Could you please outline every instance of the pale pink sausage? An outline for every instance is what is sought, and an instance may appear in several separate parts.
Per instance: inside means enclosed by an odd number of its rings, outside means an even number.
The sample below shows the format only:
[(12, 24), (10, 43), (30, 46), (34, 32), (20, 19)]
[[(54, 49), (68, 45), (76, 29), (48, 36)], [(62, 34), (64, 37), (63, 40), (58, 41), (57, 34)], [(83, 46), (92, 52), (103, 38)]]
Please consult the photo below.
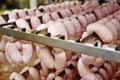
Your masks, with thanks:
[(96, 15), (97, 20), (99, 20), (103, 18), (102, 11), (101, 13), (100, 8), (95, 8), (94, 11), (95, 17)]
[[(43, 45), (39, 45), (40, 47), (39, 54), (41, 58), (42, 62), (43, 61), (47, 67), (51, 69), (54, 68), (54, 59), (50, 51), (50, 48), (47, 46)], [(47, 56), (47, 60), (46, 58)]]
[(28, 9), (27, 12), (28, 12), (28, 16), (35, 16), (35, 10), (33, 9)]
[(24, 64), (28, 64), (31, 60), (33, 55), (33, 48), (32, 44), (26, 44), (22, 43), (22, 48), (23, 60)]
[(55, 25), (56, 24), (50, 24), (47, 30), (50, 34), (51, 32), (51, 37), (55, 37), (56, 35), (60, 34), (60, 32)]
[(51, 15), (52, 19), (55, 20), (60, 19), (60, 16), (56, 13), (58, 12), (52, 12)]
[(72, 16), (72, 14), (70, 10), (68, 9), (63, 10), (67, 13), (68, 17)]
[(18, 14), (20, 18), (25, 18), (27, 15), (25, 11), (21, 9), (19, 11), (18, 9)]
[(57, 9), (56, 10), (61, 8), (59, 3), (57, 3), (53, 6)]
[(51, 19), (50, 15), (47, 13), (45, 13), (42, 17), (43, 24), (44, 23), (46, 23), (50, 21)]
[(88, 23), (86, 18), (84, 16), (80, 15), (79, 17), (78, 15), (78, 19), (80, 23), (82, 28), (86, 28)]
[(25, 80), (25, 78), (20, 74), (16, 74), (15, 79), (16, 80)]
[(55, 60), (55, 67), (56, 69), (60, 69), (64, 68), (64, 67), (66, 63), (66, 59), (67, 61), (65, 51), (61, 49), (59, 49), (61, 50), (54, 48), (52, 53), (54, 54)]
[(11, 12), (8, 14), (9, 20), (11, 19), (15, 19), (15, 21), (18, 17), (16, 13), (17, 12)]
[(63, 24), (62, 22), (58, 21), (55, 22), (56, 27), (60, 32), (60, 34), (65, 36), (65, 40), (69, 39), (68, 38), (68, 34), (67, 30)]
[(50, 12), (52, 12), (56, 10), (56, 7), (55, 9), (54, 4), (50, 4), (49, 6)]
[(66, 6), (64, 2), (60, 4), (60, 6), (62, 9), (66, 8)]
[[(95, 32), (101, 39), (105, 43), (110, 43), (113, 40), (113, 35), (112, 32), (110, 31), (111, 30), (106, 27), (104, 25), (101, 24), (98, 24), (98, 23), (92, 23), (92, 24), (90, 24), (87, 26), (87, 31), (88, 33), (92, 33)], [(105, 34), (108, 34), (108, 35), (105, 35)], [(108, 35), (110, 35), (108, 36)]]
[(42, 24), (38, 26), (36, 30), (39, 31), (40, 30), (47, 29), (49, 27), (45, 24)]
[(89, 16), (91, 17), (92, 21), (92, 22), (96, 22), (97, 21), (95, 15), (92, 13), (90, 13)]
[(42, 16), (44, 14), (39, 11), (40, 10), (35, 10), (35, 15), (38, 16)]
[(90, 71), (89, 67), (84, 64), (81, 59), (82, 58), (79, 58), (77, 66), (78, 71), (83, 80), (95, 80), (95, 74), (94, 74)]
[(77, 14), (78, 12), (75, 7), (71, 7), (70, 9), (73, 14)]
[(18, 73), (14, 72), (12, 74), (11, 72), (9, 79), (12, 80), (14, 79), (17, 74)]
[(39, 71), (34, 68), (32, 66), (29, 70), (29, 73), (33, 80), (40, 80), (40, 73), (38, 72)]
[(43, 9), (45, 12), (50, 12), (50, 9), (48, 5), (46, 6), (44, 6)]
[(25, 71), (29, 70), (30, 67), (29, 66), (25, 66), (20, 72), (19, 74), (23, 74)]
[(106, 27), (109, 28), (113, 35), (113, 37), (114, 37), (112, 42), (115, 43), (116, 43), (116, 42), (118, 39), (118, 32), (116, 28), (117, 27), (114, 27), (113, 23), (109, 22), (105, 23)]
[(38, 17), (34, 16), (35, 17), (31, 17), (30, 20), (32, 26), (32, 30), (33, 28), (35, 30), (41, 23)]
[(22, 56), (20, 52), (19, 53), (18, 49), (14, 43), (10, 43), (8, 42), (5, 47), (5, 53), (6, 51), (5, 55), (7, 56), (8, 55), (7, 61), (8, 60), (10, 60), (16, 64), (18, 64), (22, 62)]
[(66, 21), (64, 18), (63, 23), (64, 24), (70, 38), (70, 36), (75, 36), (76, 32), (75, 34), (75, 29), (73, 23), (72, 25), (71, 21), (66, 19)]
[(90, 15), (89, 14), (85, 14), (85, 17), (88, 23), (87, 25), (91, 23), (92, 23), (92, 19)]
[(48, 76), (46, 75), (48, 75), (50, 71), (48, 67), (46, 66), (44, 62), (41, 62), (41, 65), (42, 69), (40, 71), (41, 76), (46, 77)]
[(78, 13), (82, 11), (82, 8), (79, 6), (74, 6), (78, 12)]
[(26, 28), (26, 30), (30, 30), (30, 26), (29, 25), (25, 20), (26, 19), (19, 19), (15, 21), (17, 22), (16, 23), (17, 27)]
[[(116, 19), (114, 18), (109, 21), (114, 25), (114, 26), (117, 30), (118, 34), (119, 35), (120, 33), (120, 27), (119, 29), (120, 22)], [(120, 38), (120, 37), (118, 36), (119, 40)]]
[(20, 41), (16, 41), (14, 42), (16, 46), (19, 50), (22, 50), (22, 42)]
[(49, 73), (46, 79), (47, 80), (53, 80), (55, 77), (55, 73), (51, 73), (53, 72)]
[(65, 11), (64, 9), (61, 9), (59, 13), (61, 14), (62, 18), (68, 17), (68, 16)]
[(82, 30), (81, 26), (79, 22), (76, 18), (72, 18), (70, 19), (75, 28), (75, 30), (77, 34), (74, 36), (79, 37), (80, 37), (82, 32)]

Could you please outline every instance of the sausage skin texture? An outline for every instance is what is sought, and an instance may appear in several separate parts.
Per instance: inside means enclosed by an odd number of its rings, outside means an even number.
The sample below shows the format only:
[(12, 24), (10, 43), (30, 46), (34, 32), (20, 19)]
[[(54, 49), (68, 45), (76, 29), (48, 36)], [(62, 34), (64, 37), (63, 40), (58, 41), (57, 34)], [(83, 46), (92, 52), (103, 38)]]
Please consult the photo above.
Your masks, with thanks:
[(86, 31), (87, 29), (87, 32), (91, 34), (91, 33), (95, 32), (100, 38), (104, 43), (110, 43), (113, 39), (113, 35), (111, 31), (106, 27), (102, 24), (94, 23), (88, 25)]

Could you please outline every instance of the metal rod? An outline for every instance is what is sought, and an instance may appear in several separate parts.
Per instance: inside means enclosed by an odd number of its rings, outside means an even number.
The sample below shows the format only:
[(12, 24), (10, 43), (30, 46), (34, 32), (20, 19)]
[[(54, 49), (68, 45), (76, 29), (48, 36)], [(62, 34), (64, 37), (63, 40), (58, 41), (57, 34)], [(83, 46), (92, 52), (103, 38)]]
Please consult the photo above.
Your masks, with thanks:
[(69, 50), (73, 51), (77, 53), (80, 53), (89, 55), (97, 57), (101, 57), (107, 60), (111, 60), (113, 61), (120, 62), (120, 51), (116, 51), (115, 49), (115, 51), (106, 49), (99, 48), (94, 46), (87, 45), (82, 43), (75, 42), (70, 40), (64, 40), (56, 38), (52, 38), (47, 36), (45, 36), (42, 34), (37, 34), (29, 33), (21, 31), (19, 31), (7, 28), (3, 28), (3, 26), (1, 26), (0, 29), (0, 33), (4, 35), (10, 36), (16, 38), (25, 40), (37, 43), (46, 45), (60, 48), (67, 50)]

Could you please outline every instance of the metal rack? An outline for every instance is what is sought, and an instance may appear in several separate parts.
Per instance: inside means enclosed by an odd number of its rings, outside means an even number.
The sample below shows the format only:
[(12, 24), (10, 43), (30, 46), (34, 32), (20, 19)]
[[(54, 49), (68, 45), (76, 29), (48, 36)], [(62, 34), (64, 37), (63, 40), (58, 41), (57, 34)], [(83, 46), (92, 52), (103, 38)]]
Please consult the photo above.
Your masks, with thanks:
[(54, 47), (62, 48), (62, 49), (74, 51), (74, 52), (79, 53), (85, 54), (97, 57), (101, 57), (107, 60), (111, 60), (113, 61), (120, 62), (120, 51), (115, 50), (116, 46), (115, 45), (111, 45), (113, 46), (108, 48), (110, 49), (105, 49), (99, 48), (95, 46), (94, 45), (94, 41), (91, 41), (95, 38), (98, 38), (98, 36), (94, 34), (92, 34), (83, 40), (81, 42), (80, 39), (74, 38), (72, 38), (68, 40), (64, 40), (64, 36), (60, 35), (56, 35), (58, 36), (52, 38), (51, 36), (50, 38), (50, 33), (48, 33), (44, 30), (45, 31), (34, 31), (36, 30), (27, 31), (23, 28), (18, 28), (14, 25), (9, 24), (7, 25), (1, 25), (0, 28), (0, 33), (3, 35), (11, 36), (12, 37), (25, 40), (30, 41), (36, 43), (42, 44)]

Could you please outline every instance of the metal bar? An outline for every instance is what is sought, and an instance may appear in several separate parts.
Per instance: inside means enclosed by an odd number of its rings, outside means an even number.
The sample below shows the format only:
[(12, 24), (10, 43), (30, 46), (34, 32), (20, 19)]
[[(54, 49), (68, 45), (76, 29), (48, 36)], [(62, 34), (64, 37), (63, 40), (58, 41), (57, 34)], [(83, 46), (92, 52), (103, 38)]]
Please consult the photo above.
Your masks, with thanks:
[(112, 60), (118, 62), (120, 62), (120, 51), (116, 51), (104, 49), (92, 46), (91, 46), (81, 43), (74, 42), (69, 40), (65, 40), (54, 38), (53, 38), (46, 36), (36, 34), (23, 32), (21, 31), (17, 31), (12, 29), (0, 27), (0, 32), (1, 34), (13, 37), (20, 39), (21, 39), (37, 43), (46, 45), (60, 48), (67, 50), (70, 50), (75, 52), (89, 55), (97, 57), (101, 57), (107, 60)]

